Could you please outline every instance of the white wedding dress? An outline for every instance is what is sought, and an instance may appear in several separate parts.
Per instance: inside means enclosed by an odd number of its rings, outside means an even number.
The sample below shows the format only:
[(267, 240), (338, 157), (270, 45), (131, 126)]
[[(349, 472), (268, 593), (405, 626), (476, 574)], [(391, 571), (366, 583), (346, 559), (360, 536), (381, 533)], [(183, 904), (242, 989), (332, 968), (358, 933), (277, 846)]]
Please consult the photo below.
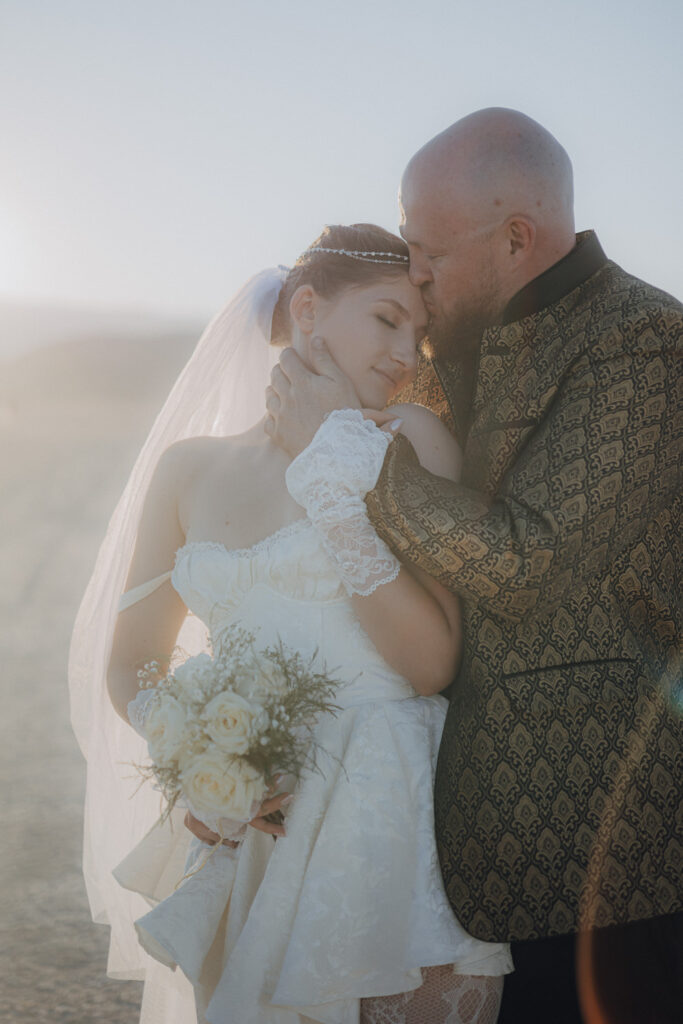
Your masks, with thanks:
[(208, 848), (180, 827), (174, 834), (175, 859), (169, 857), (168, 837), (155, 828), (115, 872), (121, 883), (161, 902), (137, 924), (139, 939), (149, 954), (168, 966), (178, 965), (196, 987), (200, 1019), (213, 1024), (299, 1024), (358, 1024), (361, 998), (414, 991), (422, 984), (421, 968), (452, 963), (459, 974), (500, 975), (513, 969), (507, 945), (484, 943), (468, 935), (454, 918), (442, 885), (433, 833), (432, 782), (447, 701), (441, 697), (422, 697), (383, 660), (360, 625), (334, 567), (309, 519), (303, 518), (247, 550), (230, 550), (215, 542), (190, 542), (178, 550), (174, 570), (125, 596), (131, 605), (169, 578), (189, 609), (206, 624), (215, 649), (228, 627), (236, 623), (255, 633), (257, 646), (281, 640), (341, 681), (335, 700), (342, 710), (322, 717), (316, 729), (322, 773), (309, 772), (299, 783), (286, 815), (286, 837), (276, 840), (249, 827), (239, 849), (217, 848), (201, 870), (173, 890), (182, 875), (177, 846), (189, 846), (189, 865), (205, 859)]

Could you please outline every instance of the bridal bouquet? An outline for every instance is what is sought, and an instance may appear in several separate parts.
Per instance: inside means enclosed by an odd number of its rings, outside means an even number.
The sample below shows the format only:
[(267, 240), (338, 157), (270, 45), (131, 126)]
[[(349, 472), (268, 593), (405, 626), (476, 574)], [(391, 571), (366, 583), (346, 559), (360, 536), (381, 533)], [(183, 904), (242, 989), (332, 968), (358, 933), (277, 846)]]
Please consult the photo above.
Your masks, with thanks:
[(313, 671), (311, 663), (280, 645), (256, 651), (253, 634), (237, 628), (230, 631), (214, 658), (206, 654), (194, 655), (161, 678), (157, 662), (148, 663), (138, 674), (142, 690), (135, 701), (144, 698), (143, 722), (152, 765), (137, 768), (145, 778), (153, 778), (167, 802), (162, 821), (181, 798), (194, 815), (218, 832), (221, 819), (244, 822), (253, 817), (277, 774), (291, 774), (297, 779), (305, 768), (317, 769), (313, 730), (318, 714), (339, 710), (331, 701), (338, 683), (324, 673)]

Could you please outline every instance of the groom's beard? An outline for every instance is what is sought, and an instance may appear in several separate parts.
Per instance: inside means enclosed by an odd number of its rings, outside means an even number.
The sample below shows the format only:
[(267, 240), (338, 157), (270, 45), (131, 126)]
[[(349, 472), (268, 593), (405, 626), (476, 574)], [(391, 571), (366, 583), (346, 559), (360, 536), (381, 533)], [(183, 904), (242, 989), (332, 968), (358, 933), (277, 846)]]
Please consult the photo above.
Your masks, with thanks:
[(436, 359), (462, 361), (470, 364), (479, 348), (484, 331), (500, 322), (502, 311), (498, 302), (493, 301), (489, 304), (479, 305), (473, 308), (461, 308), (446, 314), (436, 314), (429, 322), (425, 347), (426, 352)]
[[(438, 309), (432, 315), (428, 325), (426, 350), (431, 349), (433, 357), (439, 359), (472, 362), (480, 346), (484, 331), (501, 322), (505, 306), (492, 266), (484, 264), (477, 294), (462, 298), (450, 310)], [(425, 284), (421, 289), (428, 309), (434, 309), (433, 297), (430, 292), (430, 284)]]
[(460, 314), (449, 317), (434, 317), (429, 323), (425, 346), (431, 357), (444, 361), (452, 360), (469, 362), (479, 347), (484, 330), (491, 325), (488, 317), (473, 314), (466, 316)]

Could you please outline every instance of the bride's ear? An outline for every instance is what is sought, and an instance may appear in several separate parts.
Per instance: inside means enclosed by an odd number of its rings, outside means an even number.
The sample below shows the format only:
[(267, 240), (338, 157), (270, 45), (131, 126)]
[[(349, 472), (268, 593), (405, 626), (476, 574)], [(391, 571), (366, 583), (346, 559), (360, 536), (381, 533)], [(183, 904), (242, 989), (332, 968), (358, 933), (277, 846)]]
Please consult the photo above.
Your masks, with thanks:
[(304, 335), (312, 335), (314, 328), (317, 296), (315, 290), (309, 285), (300, 285), (291, 297), (289, 310), (292, 322)]

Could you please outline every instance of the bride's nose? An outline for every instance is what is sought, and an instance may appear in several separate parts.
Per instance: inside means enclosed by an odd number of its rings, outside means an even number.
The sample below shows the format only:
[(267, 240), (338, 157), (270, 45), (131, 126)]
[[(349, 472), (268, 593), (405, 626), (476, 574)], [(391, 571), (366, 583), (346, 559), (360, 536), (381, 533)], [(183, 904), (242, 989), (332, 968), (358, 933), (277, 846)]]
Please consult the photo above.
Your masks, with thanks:
[(407, 324), (405, 328), (398, 333), (399, 335), (395, 340), (391, 355), (393, 360), (400, 365), (404, 372), (409, 373), (414, 373), (417, 367), (417, 347), (412, 329)]

